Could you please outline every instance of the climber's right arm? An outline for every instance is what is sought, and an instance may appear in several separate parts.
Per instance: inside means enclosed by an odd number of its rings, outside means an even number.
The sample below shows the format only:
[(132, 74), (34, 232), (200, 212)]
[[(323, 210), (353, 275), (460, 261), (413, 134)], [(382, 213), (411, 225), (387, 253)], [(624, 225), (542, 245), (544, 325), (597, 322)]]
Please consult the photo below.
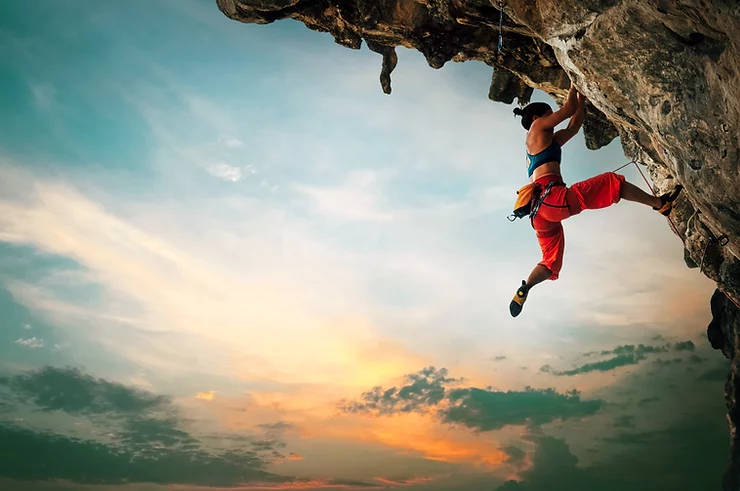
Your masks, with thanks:
[(559, 110), (547, 116), (539, 117), (532, 123), (532, 127), (536, 127), (541, 130), (545, 130), (552, 129), (565, 120), (573, 116), (576, 112), (578, 108), (578, 99), (577, 101), (578, 91), (572, 83), (569, 92), (565, 102)]

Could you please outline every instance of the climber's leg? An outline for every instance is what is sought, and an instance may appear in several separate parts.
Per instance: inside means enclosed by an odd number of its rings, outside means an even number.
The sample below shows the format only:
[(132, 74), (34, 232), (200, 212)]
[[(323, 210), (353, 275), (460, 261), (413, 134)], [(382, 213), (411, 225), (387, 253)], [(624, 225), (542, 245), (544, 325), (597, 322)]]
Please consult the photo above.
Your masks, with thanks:
[(536, 265), (530, 274), (527, 280), (523, 280), (514, 297), (510, 303), (510, 312), (513, 317), (518, 316), (521, 312), (528, 295), (530, 289), (536, 285), (546, 280), (554, 280), (558, 279), (562, 264), (565, 245), (564, 234), (562, 224), (549, 224), (554, 227), (547, 231), (537, 231), (537, 236), (543, 256), (542, 261)]
[(652, 207), (656, 209), (663, 205), (660, 198), (647, 193), (635, 185), (625, 181), (622, 185), (621, 192), (621, 198), (630, 201), (641, 203)]
[(671, 212), (672, 204), (682, 190), (682, 186), (678, 185), (672, 192), (656, 197), (647, 193), (635, 185), (626, 181), (624, 176), (612, 172), (608, 172), (574, 184), (568, 189), (570, 206), (577, 209), (571, 210), (574, 215), (585, 209), (598, 209), (607, 207), (623, 199), (650, 206), (662, 214), (667, 216)]
[(624, 176), (611, 172), (607, 172), (574, 184), (567, 190), (571, 195), (568, 201), (572, 208), (577, 208), (571, 210), (573, 216), (583, 210), (590, 209), (599, 209), (607, 207), (619, 202), (622, 197), (622, 190), (626, 181)]

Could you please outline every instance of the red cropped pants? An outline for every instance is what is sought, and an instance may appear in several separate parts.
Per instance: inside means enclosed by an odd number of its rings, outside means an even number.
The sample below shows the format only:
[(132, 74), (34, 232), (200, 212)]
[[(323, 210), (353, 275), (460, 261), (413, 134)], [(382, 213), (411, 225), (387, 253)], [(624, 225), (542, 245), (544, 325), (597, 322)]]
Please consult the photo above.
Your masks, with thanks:
[[(625, 177), (611, 172), (607, 172), (583, 181), (575, 183), (571, 187), (561, 186), (553, 186), (532, 222), (532, 226), (536, 232), (543, 258), (539, 264), (549, 269), (551, 273), (550, 280), (556, 280), (559, 276), (562, 265), (565, 246), (565, 241), (562, 221), (587, 209), (598, 209), (607, 207), (620, 201), (622, 185), (625, 181)], [(544, 189), (550, 181), (561, 182), (561, 177), (557, 175), (542, 176), (537, 182)]]

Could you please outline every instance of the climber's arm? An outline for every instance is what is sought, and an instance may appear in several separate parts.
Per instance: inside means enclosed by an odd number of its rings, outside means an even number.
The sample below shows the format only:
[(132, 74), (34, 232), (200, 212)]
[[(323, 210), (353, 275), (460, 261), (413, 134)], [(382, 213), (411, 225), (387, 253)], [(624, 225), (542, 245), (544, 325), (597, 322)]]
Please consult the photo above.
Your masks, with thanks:
[(567, 127), (554, 133), (553, 140), (561, 146), (561, 147), (574, 136), (578, 133), (583, 123), (585, 116), (586, 97), (579, 93), (577, 97), (577, 108), (574, 115), (570, 119), (569, 123)]
[(568, 95), (562, 107), (558, 110), (547, 116), (539, 117), (532, 123), (532, 128), (536, 127), (541, 130), (548, 130), (552, 129), (565, 120), (573, 116), (576, 112), (578, 108), (578, 92), (573, 84), (571, 86)]

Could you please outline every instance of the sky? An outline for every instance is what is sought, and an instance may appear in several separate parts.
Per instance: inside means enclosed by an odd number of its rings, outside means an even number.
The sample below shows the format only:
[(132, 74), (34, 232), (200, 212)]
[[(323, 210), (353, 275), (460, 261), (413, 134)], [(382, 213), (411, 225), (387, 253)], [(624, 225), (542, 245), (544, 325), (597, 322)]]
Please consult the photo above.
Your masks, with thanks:
[[(43, 0), (0, 4), (0, 410), (0, 488), (34, 491), (100, 491), (336, 489), (490, 490), (495, 491), (718, 489), (729, 448), (722, 387), (729, 363), (705, 341), (713, 283), (684, 264), (682, 245), (663, 217), (632, 202), (581, 214), (565, 223), (567, 248), (561, 278), (534, 288), (520, 317), (510, 317), (507, 303), (540, 257), (536, 237), (526, 221), (507, 222), (517, 189), (526, 183), (524, 133), (510, 106), (487, 100), (491, 68), (471, 62), (430, 69), (419, 53), (401, 48), (391, 96), (383, 94), (378, 79), (382, 58), (366, 49), (350, 50), (292, 20), (261, 26), (231, 22), (208, 0), (56, 3)], [(580, 134), (563, 149), (563, 177), (569, 184), (627, 163), (618, 140), (595, 152), (587, 150)], [(627, 179), (644, 187), (635, 168), (624, 169)], [(547, 94), (535, 92), (534, 99), (554, 103)]]

